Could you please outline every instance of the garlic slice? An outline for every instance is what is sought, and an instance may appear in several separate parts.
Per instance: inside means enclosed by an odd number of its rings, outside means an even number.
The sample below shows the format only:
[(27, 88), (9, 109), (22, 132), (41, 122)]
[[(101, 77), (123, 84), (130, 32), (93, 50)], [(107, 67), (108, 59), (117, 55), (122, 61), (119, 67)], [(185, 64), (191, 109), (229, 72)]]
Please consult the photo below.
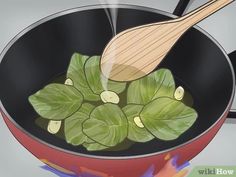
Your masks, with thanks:
[(140, 117), (134, 117), (134, 121), (136, 125), (140, 128), (144, 128), (144, 126), (142, 122), (141, 121)]
[(179, 86), (175, 91), (174, 96), (175, 99), (181, 101), (183, 99), (185, 91), (183, 87)]
[(118, 95), (114, 92), (110, 91), (104, 91), (100, 94), (101, 100), (105, 103), (111, 103), (118, 104), (120, 100)]
[(58, 133), (61, 127), (62, 121), (58, 121), (50, 120), (48, 124), (48, 125), (47, 129), (49, 133), (54, 134)]
[(73, 86), (73, 81), (69, 78), (67, 78), (65, 82), (65, 85), (68, 85)]

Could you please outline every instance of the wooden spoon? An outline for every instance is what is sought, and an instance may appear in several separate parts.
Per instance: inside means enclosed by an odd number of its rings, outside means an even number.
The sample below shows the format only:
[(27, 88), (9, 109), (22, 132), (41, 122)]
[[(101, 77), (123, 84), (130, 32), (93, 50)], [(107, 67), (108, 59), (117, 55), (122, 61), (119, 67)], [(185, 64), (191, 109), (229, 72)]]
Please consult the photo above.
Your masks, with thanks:
[(191, 12), (182, 17), (175, 19), (162, 22), (154, 23), (136, 27), (124, 31), (115, 36), (108, 44), (105, 49), (102, 55), (101, 62), (101, 69), (104, 75), (112, 80), (121, 81), (129, 81), (137, 79), (142, 77), (148, 74), (154, 70), (165, 57), (181, 36), (190, 28), (197, 23), (234, 1), (235, 0), (212, 0), (192, 12)]

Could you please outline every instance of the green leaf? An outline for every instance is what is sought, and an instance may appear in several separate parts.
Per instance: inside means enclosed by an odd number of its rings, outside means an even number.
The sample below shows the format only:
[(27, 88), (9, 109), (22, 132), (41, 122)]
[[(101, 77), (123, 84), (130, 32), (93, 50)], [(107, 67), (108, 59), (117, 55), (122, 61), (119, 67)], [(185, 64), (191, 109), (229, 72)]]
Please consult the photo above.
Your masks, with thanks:
[(71, 144), (75, 146), (81, 145), (82, 143), (86, 142), (88, 138), (82, 131), (82, 123), (87, 119), (89, 119), (89, 116), (92, 111), (94, 108), (94, 106), (90, 104), (86, 103), (84, 103), (78, 111), (71, 116), (66, 119), (65, 122), (64, 129), (66, 141)]
[(72, 80), (75, 88), (76, 88), (82, 93), (86, 101), (87, 100), (92, 101), (96, 101), (100, 100), (100, 99), (99, 95), (95, 94), (91, 89), (88, 84), (85, 74), (85, 72), (84, 67), (85, 63), (89, 58), (88, 56), (84, 56), (78, 53), (76, 53), (72, 56), (67, 73), (67, 78), (73, 79)]
[(93, 91), (95, 93), (99, 95), (105, 90), (113, 91), (114, 92), (118, 94), (124, 91), (126, 87), (126, 83), (120, 82), (115, 82), (107, 79), (102, 73), (100, 69), (100, 57), (98, 56), (93, 56), (95, 57), (91, 57), (85, 64), (85, 71), (87, 80), (89, 84), (89, 85)]
[(122, 109), (124, 112), (128, 120), (129, 126), (128, 139), (129, 139), (136, 142), (147, 142), (155, 138), (145, 127), (143, 128), (138, 127), (135, 123), (134, 120), (135, 117), (139, 117), (139, 115), (144, 106), (141, 105), (128, 105)]
[(109, 147), (111, 148), (106, 149), (106, 151), (121, 151), (129, 149), (129, 148), (135, 144), (135, 142), (128, 139), (125, 139), (125, 140), (118, 144), (114, 147)]
[(100, 144), (95, 142), (91, 143), (84, 143), (83, 146), (89, 151), (97, 151), (101, 150), (112, 151), (119, 151), (126, 150), (132, 146), (132, 144), (133, 146), (135, 142), (131, 141), (127, 139), (125, 139), (125, 140), (118, 144), (114, 147), (109, 147), (101, 145)]
[(144, 107), (140, 114), (140, 117), (145, 127), (156, 137), (163, 140), (171, 140), (176, 139), (183, 133), (191, 127), (196, 120), (197, 116), (197, 114), (195, 110), (185, 105), (181, 102), (170, 98), (160, 98), (151, 102)]
[(29, 96), (29, 101), (32, 105), (37, 113), (44, 118), (50, 119), (53, 120), (62, 120), (68, 117), (77, 111), (80, 107), (82, 103), (83, 99), (83, 97), (81, 93), (76, 89), (74, 87), (61, 84), (50, 84), (39, 91), (33, 95)]
[(138, 80), (132, 82), (129, 87), (128, 90), (127, 95), (127, 100), (128, 104), (142, 104), (144, 105), (157, 98), (162, 97), (173, 97), (175, 89), (175, 83), (171, 72), (167, 69), (161, 69), (157, 71), (156, 71), (145, 77)]
[(109, 147), (102, 145), (98, 143), (94, 142), (95, 143), (83, 143), (83, 146), (89, 151), (96, 151), (108, 149)]
[(92, 144), (90, 143), (95, 143), (95, 141), (89, 138), (87, 138), (85, 142), (85, 143)]
[(111, 147), (116, 145), (123, 141), (127, 136), (128, 132), (128, 122), (126, 117), (121, 109), (116, 105), (108, 103), (97, 107), (94, 109), (90, 115), (90, 119), (86, 120), (83, 124), (83, 132), (90, 138), (96, 142), (102, 145)]

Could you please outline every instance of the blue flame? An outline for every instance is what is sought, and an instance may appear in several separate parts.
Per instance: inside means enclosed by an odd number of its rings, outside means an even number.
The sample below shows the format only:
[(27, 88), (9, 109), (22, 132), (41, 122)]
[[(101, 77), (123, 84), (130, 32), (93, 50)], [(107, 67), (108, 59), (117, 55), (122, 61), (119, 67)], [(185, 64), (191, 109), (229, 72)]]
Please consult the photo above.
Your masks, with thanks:
[(100, 177), (98, 176), (87, 173), (82, 173), (78, 175), (74, 174), (68, 174), (55, 169), (46, 165), (41, 167), (41, 168), (45, 170), (49, 171), (53, 173), (59, 177)]

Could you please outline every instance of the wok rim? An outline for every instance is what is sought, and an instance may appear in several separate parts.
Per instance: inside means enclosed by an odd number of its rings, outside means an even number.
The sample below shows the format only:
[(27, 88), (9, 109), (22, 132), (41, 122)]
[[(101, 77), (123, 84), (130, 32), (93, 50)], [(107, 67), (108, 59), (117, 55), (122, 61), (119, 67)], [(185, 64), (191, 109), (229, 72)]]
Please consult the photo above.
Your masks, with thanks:
[[(215, 125), (223, 119), (225, 114), (230, 111), (231, 106), (233, 101), (235, 90), (235, 76), (233, 67), (228, 55), (224, 49), (216, 39), (207, 32), (198, 26), (196, 25), (193, 27), (206, 36), (213, 42), (215, 43), (225, 56), (225, 58), (228, 62), (231, 72), (233, 81), (232, 82), (232, 92), (228, 103), (224, 111), (218, 119), (207, 129), (203, 132), (197, 136), (181, 144), (157, 152), (145, 154), (125, 156), (111, 156), (91, 155), (78, 152), (75, 152), (71, 150), (65, 149), (49, 143), (43, 140), (26, 130), (15, 121), (8, 113), (3, 105), (3, 104), (0, 98), (0, 109), (2, 117), (5, 115), (15, 127), (32, 139), (46, 146), (62, 152), (67, 153), (71, 155), (79, 156), (87, 158), (99, 159), (104, 160), (125, 160), (142, 158), (154, 156), (168, 152), (185, 146), (193, 142), (201, 137), (211, 130)], [(12, 38), (0, 54), (0, 65), (4, 57), (8, 50), (13, 46), (15, 42), (28, 32), (42, 24), (58, 17), (65, 15), (70, 14), (81, 11), (97, 9), (112, 8), (122, 8), (140, 10), (156, 13), (170, 17), (176, 18), (177, 16), (165, 11), (149, 7), (129, 4), (97, 4), (93, 5), (90, 5), (72, 8), (61, 11), (55, 13), (45, 17), (39, 20), (25, 28)], [(25, 147), (24, 145), (19, 142), (17, 137), (12, 133), (19, 143)], [(3, 119), (5, 122), (6, 123), (5, 119)]]

